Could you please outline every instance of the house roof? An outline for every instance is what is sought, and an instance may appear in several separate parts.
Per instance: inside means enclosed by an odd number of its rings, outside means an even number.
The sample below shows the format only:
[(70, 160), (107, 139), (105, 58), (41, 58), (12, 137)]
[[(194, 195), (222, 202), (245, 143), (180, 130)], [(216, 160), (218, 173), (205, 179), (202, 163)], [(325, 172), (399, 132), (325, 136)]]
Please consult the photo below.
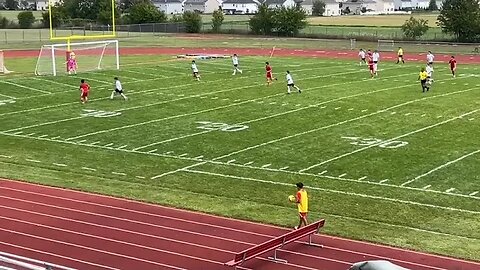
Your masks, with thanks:
[(154, 0), (151, 2), (156, 3), (160, 3), (158, 4), (165, 3), (182, 3), (182, 1), (180, 0)]
[(265, 0), (264, 3), (268, 5), (275, 4), (282, 4), (287, 0)]
[(202, 4), (208, 1), (209, 0), (186, 0), (185, 3), (186, 4)]
[(226, 0), (221, 3), (226, 4), (224, 3), (228, 4), (258, 4), (258, 2), (253, 0)]

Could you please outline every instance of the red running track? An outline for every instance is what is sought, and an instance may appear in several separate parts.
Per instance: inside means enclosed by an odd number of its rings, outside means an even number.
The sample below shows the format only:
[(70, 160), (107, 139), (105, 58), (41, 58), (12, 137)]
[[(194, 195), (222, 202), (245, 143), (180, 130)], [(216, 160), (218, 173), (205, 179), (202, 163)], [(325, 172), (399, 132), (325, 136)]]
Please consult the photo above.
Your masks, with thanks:
[[(117, 269), (140, 270), (168, 269), (223, 270), (229, 269), (222, 264), (232, 259), (234, 253), (286, 233), (288, 229), (170, 208), (128, 200), (8, 180), (0, 180), (0, 250), (15, 254), (83, 270)], [(324, 248), (310, 247), (298, 242), (288, 245), (278, 253), (281, 258), (289, 260), (287, 264), (276, 264), (265, 258), (272, 254), (265, 255), (247, 262), (238, 269), (271, 270), (292, 270), (297, 269), (316, 270), (345, 270), (354, 262), (366, 260), (385, 259), (413, 270), (469, 270), (480, 269), (480, 263), (466, 261), (404, 250), (322, 235), (316, 235), (313, 241), (323, 244)]]

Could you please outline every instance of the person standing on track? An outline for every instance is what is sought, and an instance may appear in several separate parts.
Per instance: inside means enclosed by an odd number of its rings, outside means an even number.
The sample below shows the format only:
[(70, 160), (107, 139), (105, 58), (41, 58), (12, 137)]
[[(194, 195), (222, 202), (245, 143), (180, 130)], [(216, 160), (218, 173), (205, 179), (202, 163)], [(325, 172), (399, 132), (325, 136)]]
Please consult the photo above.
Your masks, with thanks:
[(396, 64), (399, 64), (401, 61), (404, 65), (405, 62), (404, 59), (404, 55), (403, 55), (404, 53), (402, 47), (399, 47), (398, 51), (397, 52), (397, 56), (398, 58)]
[(308, 196), (307, 192), (304, 188), (304, 184), (300, 182), (296, 184), (297, 189), (296, 198), (296, 202), (298, 210), (299, 220), (299, 225), (294, 227), (295, 230), (299, 228), (303, 225), (303, 226), (307, 226), (308, 224), (307, 215), (308, 217)]

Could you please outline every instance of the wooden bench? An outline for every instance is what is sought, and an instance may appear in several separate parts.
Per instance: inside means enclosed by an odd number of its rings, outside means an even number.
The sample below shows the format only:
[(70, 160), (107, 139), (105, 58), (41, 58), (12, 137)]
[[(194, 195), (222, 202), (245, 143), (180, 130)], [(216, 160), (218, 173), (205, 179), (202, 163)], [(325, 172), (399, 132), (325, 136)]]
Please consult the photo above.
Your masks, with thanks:
[(294, 230), (263, 243), (252, 247), (241, 252), (235, 254), (234, 259), (224, 264), (227, 266), (234, 267), (242, 264), (246, 261), (252, 258), (257, 257), (269, 251), (274, 250), (274, 256), (268, 258), (275, 262), (280, 262), (285, 263), (288, 261), (277, 258), (277, 250), (292, 242), (304, 237), (308, 236), (309, 238), (307, 244), (313, 246), (323, 246), (312, 243), (312, 235), (318, 233), (320, 229), (324, 226), (325, 220), (322, 219), (318, 221), (301, 228)]

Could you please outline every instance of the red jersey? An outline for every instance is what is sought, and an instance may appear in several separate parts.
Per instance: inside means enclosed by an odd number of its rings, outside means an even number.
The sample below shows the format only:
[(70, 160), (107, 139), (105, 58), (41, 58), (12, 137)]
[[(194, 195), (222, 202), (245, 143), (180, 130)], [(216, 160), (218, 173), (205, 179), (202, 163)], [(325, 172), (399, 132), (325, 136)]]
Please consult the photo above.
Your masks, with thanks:
[(88, 93), (90, 89), (90, 87), (88, 83), (82, 83), (80, 86), (80, 90), (85, 93)]
[(368, 58), (368, 65), (370, 70), (373, 70), (374, 66), (374, 63), (373, 58)]
[(450, 66), (452, 69), (456, 67), (457, 62), (456, 59), (450, 59), (449, 62)]
[(266, 65), (265, 69), (266, 69), (267, 74), (271, 73), (272, 71), (272, 69), (270, 65)]

